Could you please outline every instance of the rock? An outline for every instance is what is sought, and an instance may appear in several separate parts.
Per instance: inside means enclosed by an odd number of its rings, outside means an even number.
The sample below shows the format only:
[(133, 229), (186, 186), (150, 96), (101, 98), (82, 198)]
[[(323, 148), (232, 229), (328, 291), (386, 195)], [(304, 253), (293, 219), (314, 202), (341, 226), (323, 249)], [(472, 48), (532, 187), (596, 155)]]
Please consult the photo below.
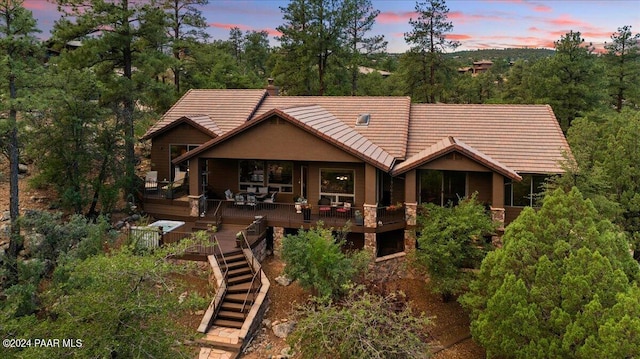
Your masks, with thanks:
[(285, 338), (292, 332), (295, 327), (296, 323), (295, 321), (290, 321), (292, 322), (287, 322), (278, 324), (273, 326), (272, 329), (275, 335), (280, 338)]
[(44, 242), (45, 238), (46, 237), (42, 234), (38, 233), (32, 233), (25, 236), (24, 247), (29, 250), (36, 248), (37, 248)]
[(179, 296), (178, 300), (179, 304), (182, 304), (184, 302), (188, 295), (188, 292), (184, 291), (186, 292), (181, 293)]
[(18, 171), (20, 174), (24, 174), (28, 173), (29, 170), (27, 165), (23, 164), (18, 164)]
[(0, 238), (9, 238), (9, 233), (10, 235), (11, 228), (10, 224), (2, 224), (4, 225), (0, 225)]
[(265, 327), (271, 327), (272, 323), (271, 320), (267, 319), (265, 319), (262, 321), (262, 325)]
[(275, 280), (277, 283), (283, 286), (288, 286), (291, 284), (292, 280), (284, 275), (281, 275), (277, 277), (276, 276)]
[(0, 217), (0, 221), (6, 221), (10, 220), (10, 211), (4, 211)]
[(198, 310), (197, 312), (196, 310), (194, 314), (200, 316), (204, 315), (205, 313), (205, 311), (203, 310)]

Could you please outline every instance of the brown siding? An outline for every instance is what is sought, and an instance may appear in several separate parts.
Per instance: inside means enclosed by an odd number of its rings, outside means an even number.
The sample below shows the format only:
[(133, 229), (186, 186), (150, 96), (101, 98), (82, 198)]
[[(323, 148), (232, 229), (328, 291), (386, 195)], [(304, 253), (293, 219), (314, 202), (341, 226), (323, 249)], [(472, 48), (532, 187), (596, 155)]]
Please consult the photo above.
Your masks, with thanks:
[[(399, 202), (401, 203), (405, 202), (405, 187), (406, 185), (405, 176), (400, 177), (393, 177), (393, 185), (392, 192), (391, 205)], [(409, 199), (408, 202), (412, 202), (415, 200)]]
[(458, 153), (452, 153), (436, 159), (419, 167), (422, 169), (451, 170), (458, 171), (470, 171), (487, 172), (491, 170), (478, 163)]
[(209, 159), (209, 191), (219, 198), (224, 198), (224, 190), (229, 189), (235, 193), (239, 191), (238, 184), (239, 186), (238, 164), (237, 160), (221, 159)]
[(170, 150), (169, 146), (172, 144), (201, 144), (209, 141), (211, 137), (196, 129), (187, 124), (180, 124), (174, 128), (152, 139), (151, 162), (151, 170), (158, 171), (158, 179), (171, 178), (170, 173)]
[(231, 138), (200, 154), (201, 157), (222, 158), (280, 160), (316, 161), (357, 162), (363, 161), (313, 135), (283, 120), (272, 118), (261, 123), (237, 136)]
[(492, 173), (482, 172), (468, 172), (468, 190), (469, 188), (468, 196), (471, 196), (474, 192), (478, 192), (477, 198), (480, 202), (485, 203), (492, 203)]

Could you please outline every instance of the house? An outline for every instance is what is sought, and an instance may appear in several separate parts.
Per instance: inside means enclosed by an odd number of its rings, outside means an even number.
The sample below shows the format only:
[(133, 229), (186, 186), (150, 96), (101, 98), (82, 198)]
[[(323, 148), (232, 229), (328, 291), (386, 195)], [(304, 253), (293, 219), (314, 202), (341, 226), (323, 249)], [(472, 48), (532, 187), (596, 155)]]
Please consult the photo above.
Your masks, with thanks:
[(493, 66), (493, 62), (489, 60), (481, 60), (479, 61), (474, 61), (472, 66), (470, 67), (464, 67), (458, 68), (458, 73), (464, 74), (465, 73), (469, 73), (475, 76), (478, 74), (483, 73), (487, 71)]
[(551, 108), (546, 105), (476, 105), (412, 104), (409, 97), (312, 97), (276, 96), (266, 90), (189, 90), (142, 138), (152, 142), (151, 161), (161, 183), (170, 183), (178, 173), (187, 173), (183, 195), (172, 199), (162, 198), (162, 190), (146, 195), (144, 204), (147, 212), (194, 221), (217, 217), (224, 223), (249, 223), (256, 215), (264, 216), (276, 239), (290, 231), (315, 225), (319, 219), (336, 229), (351, 223), (348, 239), (355, 247), (371, 250), (379, 262), (402, 256), (405, 251), (415, 245), (414, 229), (419, 203), (453, 204), (475, 192), (491, 211), (494, 217), (506, 224), (513, 220), (525, 206), (533, 205), (541, 184), (547, 176), (563, 172), (560, 164), (570, 150)]

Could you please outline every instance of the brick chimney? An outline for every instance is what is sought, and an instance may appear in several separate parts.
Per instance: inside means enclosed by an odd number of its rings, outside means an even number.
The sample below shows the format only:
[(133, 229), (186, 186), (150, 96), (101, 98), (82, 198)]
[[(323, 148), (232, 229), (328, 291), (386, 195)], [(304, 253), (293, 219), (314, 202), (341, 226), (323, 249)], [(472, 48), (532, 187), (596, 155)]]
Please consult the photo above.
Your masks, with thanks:
[(278, 96), (279, 90), (274, 84), (274, 79), (272, 78), (268, 78), (268, 84), (266, 88), (267, 91), (269, 96)]

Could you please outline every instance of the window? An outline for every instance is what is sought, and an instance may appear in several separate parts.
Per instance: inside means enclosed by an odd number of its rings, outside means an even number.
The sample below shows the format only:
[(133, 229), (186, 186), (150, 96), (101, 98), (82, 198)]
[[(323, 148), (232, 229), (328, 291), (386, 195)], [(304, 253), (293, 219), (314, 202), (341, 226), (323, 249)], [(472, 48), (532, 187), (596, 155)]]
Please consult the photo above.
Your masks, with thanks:
[(347, 169), (320, 169), (320, 198), (327, 197), (333, 202), (346, 202), (355, 203), (355, 171)]
[(370, 121), (370, 114), (366, 113), (362, 113), (364, 114), (359, 114), (356, 120), (356, 125), (359, 126), (368, 126)]
[[(293, 191), (293, 163), (286, 161), (274, 161), (252, 160), (241, 160), (239, 163), (239, 186), (240, 190), (245, 190), (250, 187), (268, 186), (271, 191), (276, 191), (290, 193)], [(266, 177), (265, 175), (266, 168)]]
[(505, 180), (505, 206), (513, 206), (517, 207), (534, 206), (539, 198), (542, 194), (544, 188), (543, 187), (546, 177), (541, 175), (522, 175), (522, 181), (518, 182), (514, 182), (510, 180)]
[(189, 168), (189, 161), (183, 162), (177, 165), (173, 165), (171, 162), (176, 158), (200, 146), (201, 145), (195, 144), (170, 144), (170, 153), (171, 173), (170, 175), (173, 182), (175, 174), (176, 169), (182, 172), (187, 172)]
[(286, 161), (267, 161), (267, 172), (268, 176), (267, 181), (267, 185), (271, 188), (277, 188), (279, 192), (291, 193), (293, 190), (293, 163)]
[(420, 173), (420, 203), (431, 203), (439, 205), (447, 205), (451, 204), (456, 205), (466, 194), (467, 173), (459, 171), (422, 170)]

